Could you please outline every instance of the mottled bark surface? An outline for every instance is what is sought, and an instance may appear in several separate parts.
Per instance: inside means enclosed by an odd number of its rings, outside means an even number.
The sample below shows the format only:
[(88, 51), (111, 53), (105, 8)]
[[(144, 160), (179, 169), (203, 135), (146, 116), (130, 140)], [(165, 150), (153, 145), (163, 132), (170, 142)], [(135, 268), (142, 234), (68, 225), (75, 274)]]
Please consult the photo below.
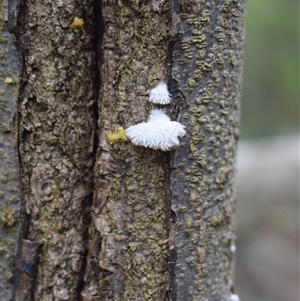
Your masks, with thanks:
[(15, 40), (13, 35), (8, 33), (7, 18), (7, 3), (0, 1), (0, 300), (9, 300), (12, 295), (12, 271), (15, 253), (16, 253), (19, 227), (20, 199), (20, 186), (18, 177), (17, 158), (15, 150), (16, 144), (13, 121), (16, 109), (16, 103), (18, 86), (19, 66), (17, 51), (14, 44)]
[(119, 2), (104, 1), (102, 8), (104, 27), (104, 33), (102, 46), (103, 62), (101, 69), (101, 89), (99, 101), (99, 144), (95, 169), (96, 173), (92, 223), (90, 229), (90, 246), (87, 270), (85, 277), (85, 289), (82, 294), (85, 300), (165, 300), (168, 288), (167, 256), (168, 252), (168, 200), (166, 180), (166, 171), (168, 167), (168, 153), (133, 146), (128, 142), (110, 144), (107, 138), (110, 132), (117, 130), (120, 126), (124, 128), (145, 120), (152, 106), (148, 101), (149, 88), (153, 87), (160, 80), (166, 80), (167, 66), (167, 48), (170, 29), (170, 14), (168, 1), (152, 1), (146, 4), (130, 1)]
[[(79, 1), (71, 0), (60, 2), (26, 0), (16, 7), (18, 12), (11, 25), (19, 41), (23, 64), (18, 101), (18, 151), (23, 194), (22, 227), (16, 273), (15, 300), (154, 300), (179, 300), (228, 301), (232, 283), (230, 241), (234, 237), (233, 222), (234, 198), (233, 191), (234, 161), (238, 132), (243, 36), (244, 2), (235, 0), (217, 1), (175, 1), (159, 0), (146, 3), (135, 1)], [(186, 125), (187, 133), (179, 147), (169, 153), (135, 146), (127, 141), (110, 142), (108, 138), (110, 133), (145, 120), (153, 106), (148, 100), (149, 91), (160, 79), (168, 82), (173, 101), (166, 109), (173, 119)]]
[(181, 36), (173, 45), (171, 59), (172, 93), (178, 107), (176, 113), (180, 122), (186, 126), (188, 134), (182, 139), (182, 146), (173, 153), (170, 183), (172, 208), (175, 227), (172, 237), (174, 241), (173, 247), (178, 256), (173, 268), (174, 278), (171, 289), (171, 300), (196, 300), (211, 301), (228, 300), (231, 283), (231, 254), (229, 249), (233, 228), (234, 193), (233, 189), (235, 156), (238, 137), (239, 111), (243, 42), (244, 1), (219, 1), (183, 1), (181, 7), (174, 5), (178, 18), (173, 18), (173, 28), (180, 28)]
[(18, 142), (19, 160), (23, 194), (22, 200), (23, 204), (20, 243), (17, 265), (15, 291), (15, 300), (77, 300), (83, 271), (87, 240), (84, 236), (87, 232), (86, 224), (87, 210), (91, 203), (93, 176), (92, 171), (94, 160), (93, 144), (94, 140), (95, 117), (92, 108), (95, 101), (96, 81), (94, 7), (94, 1), (39, 1), (30, 0), (21, 2), (18, 19), (13, 29), (19, 41), (20, 51), (23, 63), (23, 69), (21, 74), (18, 104)]

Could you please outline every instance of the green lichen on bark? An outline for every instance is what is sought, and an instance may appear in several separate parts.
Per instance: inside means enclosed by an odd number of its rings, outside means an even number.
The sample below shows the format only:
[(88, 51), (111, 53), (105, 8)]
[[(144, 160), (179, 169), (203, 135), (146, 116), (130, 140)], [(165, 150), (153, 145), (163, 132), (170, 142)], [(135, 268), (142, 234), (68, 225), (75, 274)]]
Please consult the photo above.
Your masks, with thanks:
[(14, 36), (8, 33), (7, 24), (7, 8), (4, 1), (0, 1), (0, 276), (0, 300), (10, 300), (12, 296), (12, 274), (14, 258), (17, 248), (17, 243), (19, 227), (20, 197), (20, 187), (18, 175), (17, 160), (17, 155), (15, 151), (16, 144), (15, 141), (14, 124), (13, 120), (15, 115), (18, 84), (17, 80), (14, 84), (5, 83), (7, 78), (17, 78), (19, 73), (18, 55), (14, 44), (15, 42)]
[(174, 280), (171, 289), (171, 300), (196, 300), (211, 301), (228, 300), (232, 283), (231, 274), (231, 260), (229, 235), (233, 230), (234, 193), (233, 189), (234, 171), (234, 164), (238, 134), (243, 44), (243, 29), (244, 1), (231, 0), (225, 1), (200, 1), (182, 1), (178, 16), (173, 22), (181, 23), (182, 33), (175, 43), (171, 58), (172, 90), (175, 101), (179, 104), (178, 115), (179, 121), (186, 126), (188, 135), (183, 138), (181, 148), (174, 152), (172, 173), (170, 178), (172, 209), (176, 215), (173, 220), (175, 227), (172, 234), (174, 241), (172, 248), (177, 251), (177, 260), (174, 264), (173, 271)]
[(109, 143), (108, 135), (120, 127), (124, 128), (145, 120), (152, 106), (148, 101), (149, 90), (161, 80), (166, 80), (167, 68), (167, 49), (170, 27), (170, 13), (168, 1), (153, 1), (146, 3), (135, 1), (121, 1), (117, 2), (103, 1), (102, 12), (105, 31), (103, 36), (101, 78), (102, 83), (99, 102), (100, 128), (98, 152), (95, 169), (96, 173), (93, 221), (90, 230), (90, 238), (92, 242), (89, 252), (85, 288), (82, 294), (85, 300), (165, 300), (168, 288), (167, 256), (168, 252), (168, 199), (166, 183), (166, 171), (169, 167), (166, 153), (134, 146), (128, 142)]
[[(96, 85), (94, 1), (33, 1), (29, 0), (22, 3), (14, 31), (18, 39), (23, 63), (23, 69), (21, 74), (18, 104), (18, 141), (19, 161), (22, 179), (23, 197), (22, 227), (16, 274), (15, 300), (77, 300), (79, 294), (78, 287), (81, 280), (87, 241), (85, 237), (86, 231), (85, 221), (86, 211), (91, 203), (93, 176), (92, 171), (94, 160), (94, 139), (95, 117), (91, 106), (96, 100)], [(77, 33), (72, 28), (75, 17), (82, 18), (84, 22), (84, 29)], [(30, 273), (27, 271), (30, 260)]]

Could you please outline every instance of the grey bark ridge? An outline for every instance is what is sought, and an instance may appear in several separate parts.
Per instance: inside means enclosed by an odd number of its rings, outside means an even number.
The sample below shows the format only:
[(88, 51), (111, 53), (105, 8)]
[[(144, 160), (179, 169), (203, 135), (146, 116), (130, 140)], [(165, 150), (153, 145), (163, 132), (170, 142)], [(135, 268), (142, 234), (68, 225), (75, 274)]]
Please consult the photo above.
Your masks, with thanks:
[(6, 301), (12, 299), (12, 290), (14, 258), (17, 251), (18, 234), (20, 225), (19, 221), (20, 209), (20, 186), (17, 162), (16, 141), (14, 122), (16, 110), (19, 70), (19, 59), (15, 45), (15, 37), (8, 32), (7, 19), (8, 21), (7, 1), (1, 1), (0, 4), (0, 91), (0, 276), (0, 299)]
[(8, 30), (11, 32), (13, 32), (17, 25), (18, 17), (21, 7), (23, 0), (4, 0), (5, 3), (9, 2), (8, 3), (8, 11), (7, 15), (8, 15), (7, 19), (8, 23)]
[(174, 285), (171, 296), (171, 301), (182, 300), (228, 301), (232, 283), (230, 241), (227, 234), (234, 231), (234, 209), (235, 199), (233, 183), (234, 179), (234, 164), (239, 130), (241, 77), (244, 31), (244, 1), (187, 1), (181, 3), (180, 12), (176, 12), (181, 20), (175, 19), (176, 24), (180, 23), (183, 28), (183, 35), (172, 45), (170, 59), (172, 82), (171, 81), (172, 93), (178, 106), (178, 121), (185, 125), (188, 133), (182, 140), (182, 145), (173, 155), (170, 182), (172, 210), (176, 215), (175, 223), (171, 221), (170, 229), (174, 228), (173, 237), (176, 259), (174, 271), (172, 275)]

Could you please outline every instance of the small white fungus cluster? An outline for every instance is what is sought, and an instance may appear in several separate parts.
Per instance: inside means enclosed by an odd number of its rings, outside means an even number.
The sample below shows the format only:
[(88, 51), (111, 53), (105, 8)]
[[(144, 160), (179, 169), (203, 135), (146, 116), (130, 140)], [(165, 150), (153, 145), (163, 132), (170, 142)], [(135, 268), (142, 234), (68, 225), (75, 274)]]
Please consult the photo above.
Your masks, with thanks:
[(156, 104), (160, 104), (165, 105), (170, 103), (171, 102), (171, 98), (169, 93), (167, 87), (166, 83), (160, 81), (157, 86), (153, 88), (150, 92), (149, 97), (149, 101)]
[[(181, 124), (175, 121), (171, 121), (169, 117), (162, 111), (157, 109), (151, 111), (147, 122), (143, 122), (133, 126), (130, 126), (126, 131), (126, 136), (130, 139), (133, 144), (141, 146), (148, 147), (154, 149), (160, 149), (164, 151), (168, 151), (174, 146), (178, 146), (179, 142), (178, 137), (182, 137), (185, 133), (185, 127)], [(171, 96), (167, 88), (167, 84), (161, 81), (158, 85), (151, 90), (149, 96), (149, 101), (156, 104), (165, 105), (171, 103)]]
[(131, 140), (133, 144), (141, 146), (148, 147), (154, 149), (160, 149), (164, 151), (168, 151), (174, 146), (179, 145), (178, 137), (182, 137), (185, 133), (185, 127), (181, 124), (175, 121), (171, 121), (169, 117), (162, 111), (157, 109), (153, 109), (150, 113), (148, 121), (129, 127), (126, 131), (126, 136)]
[(231, 294), (231, 301), (240, 301), (240, 300), (239, 296), (235, 294)]
[(236, 251), (236, 245), (235, 244), (231, 244), (230, 247), (230, 251), (231, 253), (235, 253)]

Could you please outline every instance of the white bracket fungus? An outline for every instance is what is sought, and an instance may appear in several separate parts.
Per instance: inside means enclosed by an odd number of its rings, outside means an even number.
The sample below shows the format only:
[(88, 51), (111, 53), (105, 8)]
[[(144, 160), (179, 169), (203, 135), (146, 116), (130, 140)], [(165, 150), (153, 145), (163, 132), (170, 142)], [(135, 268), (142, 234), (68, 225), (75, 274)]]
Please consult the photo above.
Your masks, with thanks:
[(179, 145), (178, 137), (184, 136), (185, 132), (184, 126), (178, 122), (172, 121), (170, 119), (163, 111), (157, 109), (153, 109), (150, 113), (148, 121), (129, 127), (126, 131), (126, 136), (130, 139), (133, 144), (141, 146), (148, 147), (154, 149), (160, 149), (164, 151), (168, 151), (174, 146)]
[(170, 103), (171, 102), (171, 98), (167, 87), (166, 83), (160, 81), (157, 86), (153, 88), (150, 92), (149, 99), (149, 101), (156, 104), (160, 104), (165, 105)]
[(231, 294), (231, 301), (240, 301), (240, 297), (239, 299), (238, 295), (234, 294)]
[(231, 244), (230, 247), (230, 251), (231, 253), (235, 253), (236, 251), (236, 245), (235, 244)]

